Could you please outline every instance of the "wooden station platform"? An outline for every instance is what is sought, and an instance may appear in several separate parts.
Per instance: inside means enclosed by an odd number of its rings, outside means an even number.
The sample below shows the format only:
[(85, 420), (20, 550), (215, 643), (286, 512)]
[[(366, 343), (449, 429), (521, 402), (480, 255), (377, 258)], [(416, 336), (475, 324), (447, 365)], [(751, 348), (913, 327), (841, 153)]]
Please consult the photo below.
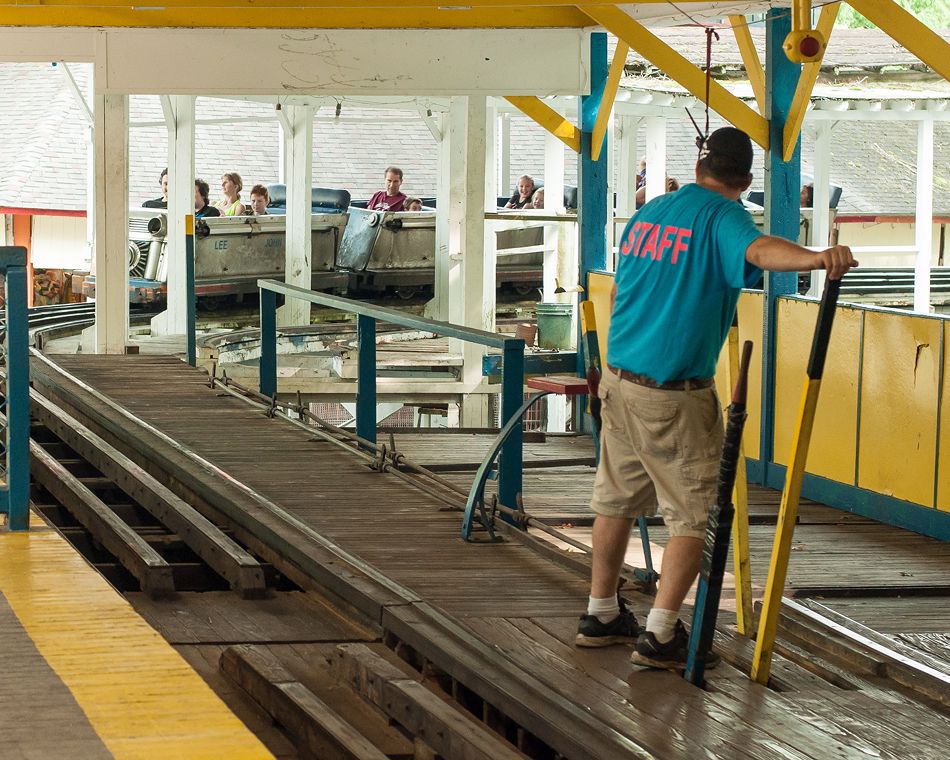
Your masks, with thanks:
[(169, 644), (140, 617), (129, 605), (64, 539), (33, 516), (34, 527), (27, 533), (0, 533), (0, 648), (4, 661), (0, 678), (0, 702), (3, 706), (4, 722), (1, 756), (6, 760), (150, 760), (168, 758), (267, 760), (273, 756)]
[[(707, 689), (701, 691), (670, 673), (630, 669), (628, 647), (583, 651), (572, 646), (578, 616), (586, 607), (588, 581), (581, 572), (549, 559), (517, 538), (490, 545), (465, 543), (459, 538), (460, 514), (390, 473), (375, 471), (351, 454), (208, 386), (206, 375), (169, 356), (55, 356), (54, 361), (89, 387), (67, 385), (36, 365), (34, 379), (43, 393), (87, 408), (101, 430), (148, 447), (156, 468), (173, 467), (181, 486), (228, 514), (241, 534), (253, 537), (262, 556), (284, 559), (381, 628), (564, 755), (571, 758), (848, 758), (943, 758), (949, 722), (944, 713), (891, 688), (874, 675), (822, 677), (779, 655), (774, 663), (772, 689), (750, 682), (739, 666), (747, 666), (752, 644), (722, 627), (716, 644), (725, 661), (708, 675)], [(576, 468), (589, 451), (578, 438), (564, 443), (566, 467)], [(442, 440), (429, 460), (461, 463), (460, 448)], [(649, 597), (633, 594), (634, 607), (641, 620), (650, 606)], [(396, 440), (408, 453), (410, 437), (426, 448), (425, 436), (414, 434)], [(113, 409), (110, 400), (138, 418), (146, 427)], [(556, 498), (560, 480), (553, 477), (545, 492)], [(549, 469), (530, 470), (542, 483)]]

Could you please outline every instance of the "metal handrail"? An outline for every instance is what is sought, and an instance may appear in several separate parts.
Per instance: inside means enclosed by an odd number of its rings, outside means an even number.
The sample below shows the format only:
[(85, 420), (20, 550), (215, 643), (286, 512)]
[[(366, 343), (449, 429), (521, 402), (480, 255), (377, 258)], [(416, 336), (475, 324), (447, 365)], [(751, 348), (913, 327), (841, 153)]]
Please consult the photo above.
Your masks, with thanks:
[[(259, 387), (262, 394), (272, 397), (277, 396), (277, 294), (357, 315), (356, 435), (371, 442), (376, 443), (376, 322), (380, 321), (502, 350), (503, 354), (501, 400), (501, 415), (502, 425), (516, 415), (523, 401), (525, 343), (523, 339), (417, 316), (386, 307), (315, 291), (269, 279), (259, 279), (257, 283), (260, 293), (261, 352), (259, 367)], [(509, 436), (500, 454), (498, 473), (500, 500), (506, 504), (517, 504), (522, 488), (523, 437), (520, 429)]]

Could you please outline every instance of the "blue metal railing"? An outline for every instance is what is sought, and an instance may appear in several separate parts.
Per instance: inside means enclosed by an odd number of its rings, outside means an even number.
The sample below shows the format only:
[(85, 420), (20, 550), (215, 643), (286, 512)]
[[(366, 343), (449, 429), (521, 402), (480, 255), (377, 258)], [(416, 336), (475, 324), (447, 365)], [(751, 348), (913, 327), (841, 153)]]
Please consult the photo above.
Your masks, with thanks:
[[(524, 395), (524, 340), (425, 318), (384, 307), (314, 291), (272, 280), (261, 279), (257, 283), (260, 290), (261, 355), (259, 369), (259, 385), (261, 393), (273, 397), (277, 391), (277, 333), (276, 322), (277, 294), (357, 315), (358, 369), (356, 396), (356, 431), (358, 436), (376, 443), (376, 322), (380, 320), (401, 326), (502, 350), (501, 426), (518, 414)], [(513, 506), (517, 504), (522, 488), (523, 437), (520, 428), (508, 436), (498, 460), (499, 501), (503, 504)]]
[(6, 375), (0, 407), (3, 414), (0, 424), (3, 428), (0, 482), (0, 513), (7, 515), (7, 529), (20, 531), (29, 529), (29, 429), (30, 423), (29, 400), (28, 310), (27, 299), (27, 251), (22, 246), (0, 247), (0, 274), (5, 277), (6, 297), (4, 335), (2, 358)]

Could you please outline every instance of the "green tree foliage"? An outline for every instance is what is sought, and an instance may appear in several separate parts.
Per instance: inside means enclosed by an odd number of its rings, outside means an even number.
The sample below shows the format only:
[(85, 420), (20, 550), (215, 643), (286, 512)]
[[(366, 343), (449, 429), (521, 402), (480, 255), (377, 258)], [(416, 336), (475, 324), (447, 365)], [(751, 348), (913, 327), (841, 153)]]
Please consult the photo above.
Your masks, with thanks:
[[(929, 27), (933, 29), (950, 29), (950, 0), (895, 0), (896, 3), (910, 12)], [(865, 17), (846, 4), (842, 4), (835, 25), (850, 28), (865, 28), (874, 26)]]

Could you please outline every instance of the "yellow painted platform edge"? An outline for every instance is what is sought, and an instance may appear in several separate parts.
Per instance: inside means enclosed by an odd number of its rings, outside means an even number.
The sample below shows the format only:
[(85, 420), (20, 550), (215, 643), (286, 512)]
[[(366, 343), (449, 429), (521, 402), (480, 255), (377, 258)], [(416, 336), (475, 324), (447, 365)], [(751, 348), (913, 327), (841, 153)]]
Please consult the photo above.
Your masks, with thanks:
[(40, 522), (30, 533), (0, 533), (0, 590), (34, 645), (76, 699), (96, 733), (117, 760), (154, 760), (158, 758), (187, 758), (191, 760), (272, 760), (273, 756), (178, 653), (57, 533), (49, 530)]

